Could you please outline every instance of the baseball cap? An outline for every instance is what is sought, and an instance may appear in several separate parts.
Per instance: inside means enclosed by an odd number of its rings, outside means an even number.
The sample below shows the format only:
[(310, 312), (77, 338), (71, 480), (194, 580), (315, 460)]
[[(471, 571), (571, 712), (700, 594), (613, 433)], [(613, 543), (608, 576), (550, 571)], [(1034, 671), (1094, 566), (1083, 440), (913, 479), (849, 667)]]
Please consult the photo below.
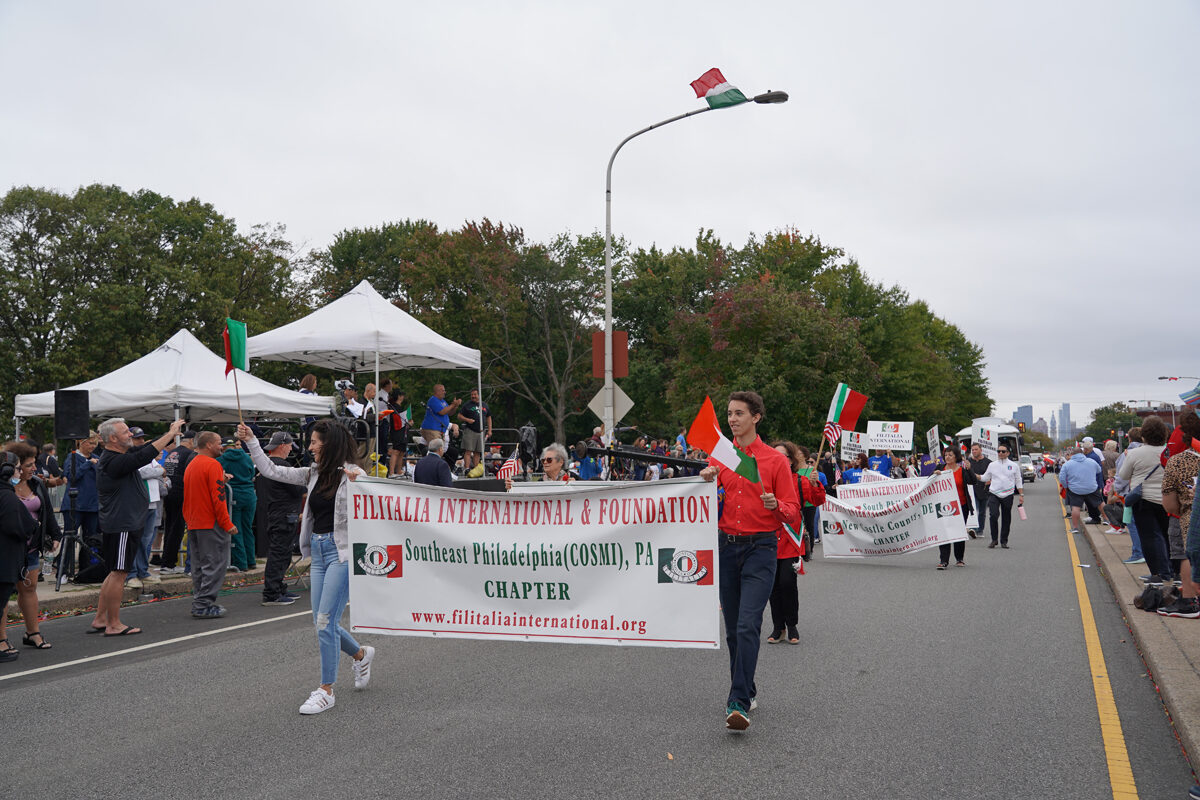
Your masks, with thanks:
[(196, 436), (196, 432), (189, 429), (181, 432), (180, 437), (180, 441), (185, 440), (194, 439)]
[(129, 431), (133, 438), (146, 438), (146, 434), (142, 428), (134, 426), (129, 428)]
[(284, 445), (294, 444), (294, 439), (291, 434), (285, 431), (275, 431), (272, 435), (265, 449), (271, 450)]
[(226, 437), (222, 439), (222, 447), (231, 447), (236, 445), (239, 443), (237, 439), (233, 437)]
[(1089, 444), (1094, 443), (1094, 439), (1091, 437), (1084, 437), (1082, 441)]

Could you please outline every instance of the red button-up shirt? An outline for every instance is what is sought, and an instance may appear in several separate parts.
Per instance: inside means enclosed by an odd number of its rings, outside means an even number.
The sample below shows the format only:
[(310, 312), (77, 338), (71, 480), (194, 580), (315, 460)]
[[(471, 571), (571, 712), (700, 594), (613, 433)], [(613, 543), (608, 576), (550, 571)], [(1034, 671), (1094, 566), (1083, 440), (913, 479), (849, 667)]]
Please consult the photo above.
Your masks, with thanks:
[[(710, 458), (708, 463), (721, 467), (716, 480), (725, 493), (723, 511), (719, 521), (719, 529), (724, 533), (738, 535), (778, 531), (785, 521), (798, 531), (801, 526), (801, 508), (796, 481), (787, 458), (766, 444), (757, 436), (748, 448), (741, 448), (735, 440), (734, 446), (755, 458), (757, 462), (761, 485), (748, 480)], [(778, 501), (778, 507), (773, 510), (766, 510), (760, 496), (764, 493), (773, 493)]]

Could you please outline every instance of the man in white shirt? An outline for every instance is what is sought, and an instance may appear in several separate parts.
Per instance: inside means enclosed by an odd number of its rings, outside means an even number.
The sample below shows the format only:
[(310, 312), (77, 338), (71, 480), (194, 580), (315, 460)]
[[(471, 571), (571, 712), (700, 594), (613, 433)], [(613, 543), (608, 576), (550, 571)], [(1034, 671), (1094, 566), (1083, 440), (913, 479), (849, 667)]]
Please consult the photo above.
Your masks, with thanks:
[[(1012, 512), (1013, 494), (1020, 495), (1020, 505), (1023, 505), (1023, 481), (1019, 463), (1009, 458), (1009, 447), (1001, 443), (997, 449), (999, 459), (989, 465), (986, 471), (979, 479), (989, 486), (988, 507), (990, 523), (991, 541), (988, 546), (991, 550), (999, 545), (1004, 549), (1009, 549), (1008, 543)], [(1000, 523), (999, 536), (997, 529), (998, 516)]]

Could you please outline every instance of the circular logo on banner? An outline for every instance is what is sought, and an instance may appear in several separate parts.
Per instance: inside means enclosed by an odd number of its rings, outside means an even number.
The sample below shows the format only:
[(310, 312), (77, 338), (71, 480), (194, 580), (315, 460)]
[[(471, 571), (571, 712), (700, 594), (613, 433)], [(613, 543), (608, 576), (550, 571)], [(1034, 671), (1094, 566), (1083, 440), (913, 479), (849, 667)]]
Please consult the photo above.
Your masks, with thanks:
[(701, 566), (695, 551), (679, 550), (674, 553), (670, 562), (663, 567), (663, 571), (674, 581), (684, 583), (693, 583), (705, 577), (708, 571), (706, 567)]
[(376, 576), (381, 576), (389, 574), (397, 567), (396, 561), (389, 558), (386, 548), (379, 545), (371, 545), (365, 550), (364, 554), (358, 561), (359, 566), (368, 574)]

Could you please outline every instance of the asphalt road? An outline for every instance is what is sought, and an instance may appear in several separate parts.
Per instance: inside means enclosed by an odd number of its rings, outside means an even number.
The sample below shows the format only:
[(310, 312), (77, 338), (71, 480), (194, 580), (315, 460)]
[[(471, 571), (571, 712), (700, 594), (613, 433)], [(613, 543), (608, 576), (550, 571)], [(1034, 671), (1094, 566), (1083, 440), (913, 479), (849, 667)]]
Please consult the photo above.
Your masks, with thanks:
[[(192, 797), (665, 798), (1112, 798), (1073, 577), (1073, 570), (1053, 482), (1039, 482), (1028, 488), (1029, 522), (1015, 521), (1010, 550), (987, 550), (984, 541), (969, 541), (965, 568), (935, 571), (936, 551), (871, 561), (833, 562), (816, 557), (801, 579), (801, 646), (764, 644), (758, 674), (760, 706), (746, 735), (729, 735), (722, 726), (728, 662), (725, 652), (369, 636), (378, 653), (371, 686), (356, 693), (345, 660), (334, 710), (303, 718), (296, 711), (320, 677), (307, 597), (289, 608), (261, 608), (257, 590), (225, 597), (230, 616), (215, 622), (191, 620), (186, 599), (124, 609), (122, 620), (145, 627), (145, 635), (123, 639), (84, 636), (89, 616), (44, 623), (53, 651), (23, 651), (19, 661), (0, 666), (0, 699), (7, 711), (4, 796), (40, 798)], [(1185, 797), (1193, 776), (1110, 590), (1096, 569), (1083, 567), (1140, 797)], [(1091, 557), (1086, 543), (1077, 540), (1085, 564)]]

